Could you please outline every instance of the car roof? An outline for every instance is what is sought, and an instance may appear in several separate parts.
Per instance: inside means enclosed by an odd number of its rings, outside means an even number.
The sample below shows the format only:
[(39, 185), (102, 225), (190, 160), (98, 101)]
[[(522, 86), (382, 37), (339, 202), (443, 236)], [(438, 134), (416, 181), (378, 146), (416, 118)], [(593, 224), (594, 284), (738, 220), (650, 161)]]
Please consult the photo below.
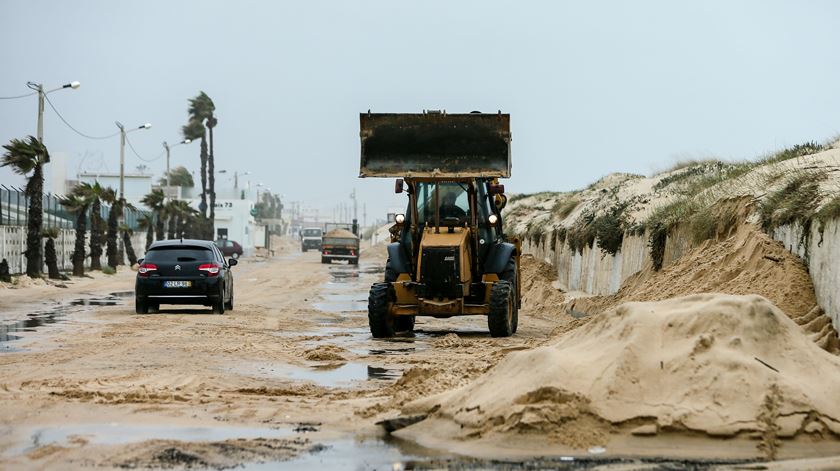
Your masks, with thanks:
[(157, 247), (170, 246), (202, 246), (208, 248), (214, 247), (214, 242), (210, 241), (194, 239), (171, 239), (169, 240), (163, 240), (154, 242), (149, 248), (152, 249)]

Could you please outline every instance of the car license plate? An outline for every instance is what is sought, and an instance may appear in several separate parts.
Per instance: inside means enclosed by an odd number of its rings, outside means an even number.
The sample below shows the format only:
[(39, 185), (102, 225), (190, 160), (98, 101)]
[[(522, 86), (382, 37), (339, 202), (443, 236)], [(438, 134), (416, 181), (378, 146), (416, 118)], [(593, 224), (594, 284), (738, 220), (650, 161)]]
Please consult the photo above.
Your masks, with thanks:
[(164, 287), (167, 288), (186, 288), (191, 287), (192, 284), (191, 281), (165, 281), (164, 283)]

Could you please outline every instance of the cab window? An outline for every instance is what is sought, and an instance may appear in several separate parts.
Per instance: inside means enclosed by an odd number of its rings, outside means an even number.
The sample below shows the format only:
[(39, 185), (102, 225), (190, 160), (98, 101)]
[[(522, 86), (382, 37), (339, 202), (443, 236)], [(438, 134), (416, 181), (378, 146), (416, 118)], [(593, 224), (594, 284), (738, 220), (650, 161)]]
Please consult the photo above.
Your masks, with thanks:
[[(454, 182), (419, 182), (417, 186), (417, 204), (418, 222), (421, 226), (427, 224), (434, 225), (436, 208), (440, 211), (440, 220), (442, 224), (454, 223), (459, 226), (470, 219), (470, 209), (468, 188), (466, 184)], [(438, 192), (439, 207), (435, 208), (436, 196)]]

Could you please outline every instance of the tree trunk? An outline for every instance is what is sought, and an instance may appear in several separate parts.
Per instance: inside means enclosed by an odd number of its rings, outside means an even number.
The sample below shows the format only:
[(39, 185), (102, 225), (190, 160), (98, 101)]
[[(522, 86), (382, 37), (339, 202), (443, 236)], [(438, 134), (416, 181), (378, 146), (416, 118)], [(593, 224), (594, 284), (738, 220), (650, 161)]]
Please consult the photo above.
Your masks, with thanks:
[(168, 222), (168, 239), (174, 239), (178, 238), (177, 229), (177, 215), (173, 213), (170, 216)]
[(131, 238), (128, 232), (123, 232), (122, 234), (123, 242), (128, 259), (131, 266), (135, 265), (137, 262), (137, 258), (132, 245)]
[(102, 240), (102, 233), (101, 202), (97, 197), (93, 202), (91, 210), (91, 233), (90, 242), (91, 270), (101, 270)]
[(42, 229), (43, 207), (43, 169), (42, 164), (37, 164), (34, 169), (33, 174), (26, 186), (26, 193), (29, 199), (29, 208), (27, 234), (27, 246), (25, 253), (27, 263), (26, 274), (33, 278), (40, 277), (42, 272)]
[(9, 265), (7, 260), (4, 257), (0, 262), (0, 282), (12, 283)]
[(58, 266), (57, 257), (55, 249), (55, 243), (53, 237), (48, 237), (45, 246), (45, 260), (48, 270), (48, 275), (50, 279), (62, 279)]
[(215, 173), (214, 150), (214, 127), (216, 126), (217, 122), (216, 118), (212, 116), (207, 120), (207, 126), (209, 130), (209, 148), (208, 163), (209, 197), (209, 231), (207, 235), (207, 240), (214, 240), (215, 212), (215, 203), (216, 199), (215, 188)]
[(164, 227), (164, 221), (163, 214), (161, 210), (155, 210), (155, 224), (156, 240), (161, 241), (159, 240), (164, 240), (164, 236), (165, 232)]
[(84, 206), (79, 209), (76, 220), (75, 242), (73, 256), (72, 254), (73, 272), (73, 276), (84, 276), (85, 248), (87, 213), (88, 206)]
[(147, 230), (146, 235), (146, 239), (145, 250), (148, 251), (149, 247), (150, 247), (154, 240), (154, 229), (153, 225), (150, 220)]
[(108, 216), (107, 243), (107, 249), (106, 253), (107, 257), (107, 265), (115, 270), (118, 264), (117, 256), (118, 216), (120, 211), (119, 207), (120, 203), (116, 201), (111, 204)]
[(208, 152), (206, 138), (202, 136), (200, 144), (200, 161), (201, 183), (202, 187), (201, 194), (201, 203), (200, 208), (202, 219), (206, 221), (207, 217), (207, 197), (206, 193), (207, 185), (207, 174)]

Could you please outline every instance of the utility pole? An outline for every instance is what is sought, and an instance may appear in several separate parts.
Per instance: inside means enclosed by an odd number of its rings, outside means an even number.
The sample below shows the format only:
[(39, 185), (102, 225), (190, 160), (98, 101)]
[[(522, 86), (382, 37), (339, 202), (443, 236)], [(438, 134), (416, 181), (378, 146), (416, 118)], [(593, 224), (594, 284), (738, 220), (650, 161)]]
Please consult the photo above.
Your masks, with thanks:
[(167, 142), (163, 141), (163, 146), (166, 152), (166, 182), (167, 192), (171, 185), (170, 182), (170, 148)]
[(171, 185), (170, 178), (170, 148), (180, 145), (192, 143), (190, 139), (185, 139), (180, 142), (170, 147), (166, 141), (163, 142), (163, 146), (166, 150), (166, 186), (168, 191)]
[(37, 132), (37, 138), (39, 142), (43, 144), (43, 121), (44, 109), (45, 95), (44, 90), (42, 84), (37, 84), (38, 100), (38, 109)]

